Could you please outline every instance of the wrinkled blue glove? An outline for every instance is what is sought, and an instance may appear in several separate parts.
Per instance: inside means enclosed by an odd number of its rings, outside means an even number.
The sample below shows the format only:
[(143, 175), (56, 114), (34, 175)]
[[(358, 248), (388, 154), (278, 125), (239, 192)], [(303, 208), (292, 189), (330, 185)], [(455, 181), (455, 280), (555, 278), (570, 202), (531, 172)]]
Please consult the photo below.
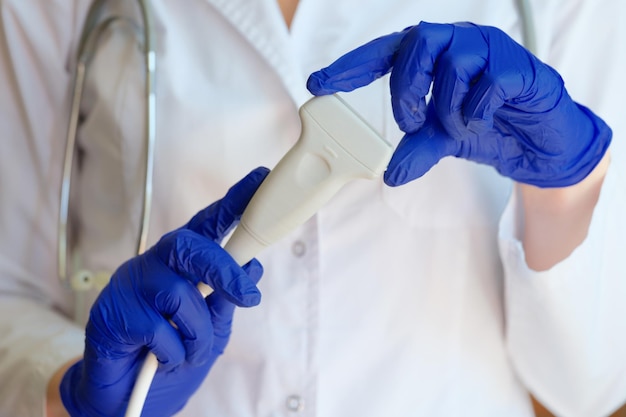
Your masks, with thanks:
[[(197, 214), (187, 225), (166, 235), (151, 249), (123, 264), (113, 275), (109, 284), (105, 287), (92, 308), (86, 330), (84, 359), (70, 368), (63, 378), (60, 389), (63, 402), (71, 416), (123, 416), (138, 373), (148, 350), (155, 354), (160, 364), (150, 389), (142, 415), (154, 417), (172, 415), (182, 408), (204, 379), (213, 363), (223, 351), (229, 339), (235, 305), (249, 307), (260, 303), (260, 294), (256, 285), (262, 274), (261, 264), (255, 259), (241, 269), (219, 244), (222, 239), (237, 222), (250, 199), (269, 171), (259, 167), (229, 190), (225, 197)], [(205, 301), (195, 286), (201, 280), (215, 290)], [(176, 324), (176, 330), (168, 320)]]
[[(326, 68), (311, 74), (306, 86), (313, 94), (320, 95), (352, 90), (368, 84), (391, 71), (390, 84), (394, 116), (401, 130), (406, 133), (396, 150), (385, 174), (385, 182), (392, 186), (401, 185), (423, 175), (442, 158), (450, 155), (491, 165), (500, 173), (517, 181), (543, 187), (561, 187), (574, 184), (585, 178), (601, 160), (610, 143), (612, 135), (610, 128), (586, 107), (576, 103), (570, 98), (558, 73), (541, 61), (499, 29), (466, 23), (456, 24), (421, 24), (374, 40), (348, 53)], [(432, 99), (427, 103), (425, 98), (432, 84)]]

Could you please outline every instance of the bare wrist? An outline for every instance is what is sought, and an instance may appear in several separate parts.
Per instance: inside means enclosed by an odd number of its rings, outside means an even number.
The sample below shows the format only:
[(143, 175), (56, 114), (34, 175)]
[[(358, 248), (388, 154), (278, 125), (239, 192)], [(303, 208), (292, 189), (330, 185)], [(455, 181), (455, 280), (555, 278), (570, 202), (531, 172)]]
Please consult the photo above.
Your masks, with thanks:
[(523, 244), (526, 256), (526, 261), (529, 267), (539, 271), (548, 269), (569, 256), (586, 238), (591, 220), (610, 161), (610, 156), (608, 152), (594, 170), (583, 180), (577, 184), (568, 187), (558, 188), (540, 188), (525, 184), (518, 184), (518, 189), (521, 197), (522, 221), (519, 237)]

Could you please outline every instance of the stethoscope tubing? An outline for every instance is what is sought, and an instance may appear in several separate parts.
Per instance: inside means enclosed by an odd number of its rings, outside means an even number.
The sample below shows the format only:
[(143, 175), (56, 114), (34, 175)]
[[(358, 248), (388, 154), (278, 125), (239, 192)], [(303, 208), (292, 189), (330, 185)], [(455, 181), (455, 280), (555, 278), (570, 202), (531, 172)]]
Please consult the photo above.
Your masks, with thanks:
[[(91, 286), (81, 282), (75, 282), (70, 276), (69, 260), (68, 227), (69, 209), (76, 141), (81, 104), (87, 72), (100, 38), (115, 22), (129, 20), (118, 16), (109, 17), (101, 21), (101, 17), (107, 0), (96, 0), (90, 7), (78, 48), (76, 66), (62, 172), (59, 209), (57, 255), (58, 277), (64, 286), (73, 289), (86, 289)], [(144, 140), (146, 149), (144, 177), (144, 186), (139, 231), (136, 244), (136, 253), (141, 254), (146, 250), (152, 206), (154, 158), (156, 139), (156, 75), (157, 67), (155, 30), (149, 0), (137, 0), (143, 20), (143, 55), (145, 76), (144, 97), (146, 104), (143, 121), (144, 125)], [(93, 280), (92, 274), (83, 274), (82, 279)]]

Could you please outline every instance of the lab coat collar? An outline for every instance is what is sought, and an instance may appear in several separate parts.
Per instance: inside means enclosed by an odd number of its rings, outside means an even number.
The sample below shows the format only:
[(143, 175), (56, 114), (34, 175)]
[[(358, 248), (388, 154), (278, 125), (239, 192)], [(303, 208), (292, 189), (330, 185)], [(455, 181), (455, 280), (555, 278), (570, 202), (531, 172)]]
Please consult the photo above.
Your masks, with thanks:
[(305, 87), (306, 77), (296, 59), (297, 54), (293, 53), (294, 44), (288, 30), (276, 0), (261, 0), (257, 1), (241, 0), (206, 0), (234, 26), (258, 52), (268, 64), (278, 75), (290, 96), (298, 107), (311, 97)]

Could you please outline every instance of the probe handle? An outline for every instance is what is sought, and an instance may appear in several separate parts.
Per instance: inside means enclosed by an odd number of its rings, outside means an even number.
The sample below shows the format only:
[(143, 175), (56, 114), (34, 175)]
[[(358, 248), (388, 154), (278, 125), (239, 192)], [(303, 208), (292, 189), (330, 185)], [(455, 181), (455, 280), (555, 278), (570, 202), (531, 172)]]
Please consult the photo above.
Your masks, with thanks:
[(313, 98), (300, 108), (302, 132), (298, 141), (276, 165), (254, 195), (243, 214), (240, 223), (224, 247), (240, 265), (244, 265), (266, 247), (277, 241), (308, 220), (348, 182), (357, 178), (374, 179), (382, 174), (392, 155), (392, 147), (383, 139), (338, 96), (331, 95)]
[[(300, 108), (302, 131), (299, 140), (285, 155), (268, 175), (254, 195), (243, 214), (238, 226), (223, 248), (241, 265), (245, 265), (266, 247), (283, 237), (310, 218), (348, 182), (356, 178), (375, 179), (381, 175), (389, 162), (392, 152), (391, 146), (337, 95), (329, 95), (312, 98)], [(159, 365), (156, 356), (150, 352), (147, 356), (139, 375), (130, 399), (125, 417), (139, 417), (149, 390), (150, 385)], [(205, 298), (212, 292), (212, 288), (201, 282), (197, 287)]]

